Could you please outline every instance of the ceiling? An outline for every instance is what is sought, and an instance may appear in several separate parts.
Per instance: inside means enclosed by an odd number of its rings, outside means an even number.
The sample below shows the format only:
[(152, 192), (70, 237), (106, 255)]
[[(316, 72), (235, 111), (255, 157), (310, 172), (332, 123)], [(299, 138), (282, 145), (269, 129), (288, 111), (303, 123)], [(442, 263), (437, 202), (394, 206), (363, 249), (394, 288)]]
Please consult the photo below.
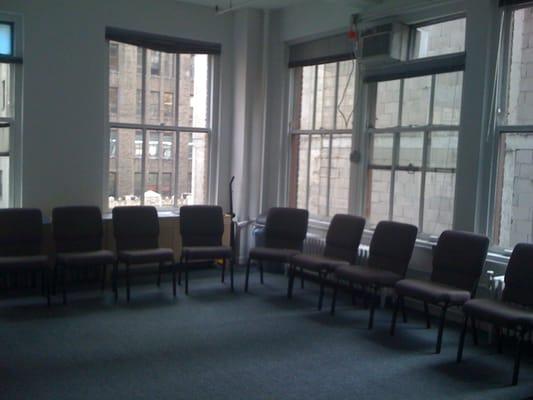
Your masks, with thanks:
[(306, 4), (324, 3), (361, 6), (379, 5), (385, 1), (383, 0), (178, 0), (176, 1), (184, 2), (211, 7), (218, 7), (221, 11), (233, 8), (241, 8), (248, 7), (264, 9), (276, 9), (288, 7), (294, 5), (308, 3)]

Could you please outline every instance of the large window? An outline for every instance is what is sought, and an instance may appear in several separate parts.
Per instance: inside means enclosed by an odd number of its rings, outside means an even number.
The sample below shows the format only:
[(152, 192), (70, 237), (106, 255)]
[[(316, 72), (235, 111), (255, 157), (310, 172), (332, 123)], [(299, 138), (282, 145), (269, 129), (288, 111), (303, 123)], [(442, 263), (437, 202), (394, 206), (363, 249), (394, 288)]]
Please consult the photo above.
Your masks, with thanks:
[(109, 85), (110, 89), (109, 113), (111, 133), (110, 138), (109, 179), (116, 183), (109, 182), (109, 208), (119, 205), (133, 205), (148, 204), (160, 207), (175, 207), (185, 204), (199, 204), (207, 202), (208, 180), (209, 139), (211, 132), (211, 74), (212, 56), (195, 54), (175, 54), (159, 52), (127, 44), (110, 41), (110, 54)]
[(533, 6), (521, 8), (506, 10), (504, 18), (504, 33), (502, 65), (502, 86), (497, 123), (498, 157), (495, 189), (495, 202), (493, 224), (493, 242), (504, 248), (511, 248), (518, 242), (533, 242), (533, 28)]
[(308, 209), (313, 217), (326, 218), (337, 213), (346, 213), (348, 209), (350, 166), (350, 155), (352, 143), (352, 135), (356, 65), (354, 61), (340, 62), (295, 68), (293, 72), (293, 110), (290, 130), (291, 140), (290, 205)]
[(369, 91), (374, 99), (370, 117), (369, 140), (369, 163), (367, 179), (366, 214), (371, 225), (375, 225), (381, 220), (393, 220), (417, 225), (424, 234), (439, 235), (441, 231), (451, 227), (454, 208), (455, 174), (462, 86), (462, 72), (447, 73), (380, 82), (370, 84)]

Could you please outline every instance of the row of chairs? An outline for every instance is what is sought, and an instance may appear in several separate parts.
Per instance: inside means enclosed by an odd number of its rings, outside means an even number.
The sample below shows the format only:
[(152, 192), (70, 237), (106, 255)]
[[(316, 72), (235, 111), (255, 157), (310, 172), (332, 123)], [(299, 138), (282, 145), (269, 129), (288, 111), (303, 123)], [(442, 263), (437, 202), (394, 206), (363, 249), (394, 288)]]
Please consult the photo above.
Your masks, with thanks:
[(442, 233), (433, 249), (432, 270), (429, 281), (405, 278), (415, 244), (418, 231), (417, 226), (391, 221), (382, 221), (377, 224), (370, 243), (367, 265), (355, 265), (357, 255), (365, 224), (365, 219), (357, 216), (339, 214), (334, 216), (327, 231), (324, 255), (309, 255), (301, 253), (308, 226), (308, 214), (306, 210), (283, 208), (272, 208), (267, 215), (265, 231), (265, 245), (251, 249), (248, 260), (244, 291), (248, 291), (250, 267), (252, 261), (258, 262), (263, 284), (263, 262), (270, 261), (285, 263), (289, 266), (287, 297), (292, 298), (295, 276), (297, 272), (312, 271), (318, 276), (320, 284), (318, 308), (322, 308), (324, 289), (328, 277), (333, 276), (333, 294), (331, 306), (331, 315), (335, 313), (337, 293), (341, 282), (359, 286), (371, 296), (368, 326), (372, 330), (376, 303), (383, 288), (393, 289), (396, 295), (390, 330), (390, 334), (394, 336), (398, 311), (402, 308), (405, 317), (404, 298), (410, 298), (423, 302), (427, 328), (431, 327), (429, 304), (438, 307), (440, 311), (436, 350), (440, 354), (447, 311), (452, 307), (461, 307), (464, 314), (464, 322), (456, 361), (461, 362), (465, 337), (470, 321), (476, 345), (477, 341), (476, 321), (484, 321), (495, 325), (500, 349), (503, 329), (516, 332), (517, 344), (512, 381), (514, 386), (518, 380), (523, 339), (533, 329), (533, 244), (518, 244), (511, 255), (505, 277), (505, 286), (501, 300), (487, 299), (474, 299), (488, 251), (489, 241), (487, 237), (467, 232), (448, 230)]
[(173, 249), (159, 247), (159, 221), (156, 208), (148, 206), (117, 207), (112, 210), (113, 231), (117, 253), (103, 248), (103, 230), (101, 210), (97, 207), (87, 206), (56, 207), (52, 213), (52, 228), (55, 250), (51, 259), (43, 253), (43, 220), (41, 211), (37, 209), (0, 209), (0, 272), (24, 272), (41, 274), (42, 290), (50, 306), (50, 285), (55, 289), (58, 277), (62, 288), (63, 303), (67, 303), (67, 272), (82, 267), (100, 268), (102, 272), (102, 288), (104, 290), (107, 266), (113, 265), (112, 281), (115, 299), (118, 299), (118, 269), (120, 264), (125, 267), (125, 273), (127, 300), (130, 300), (130, 267), (139, 264), (158, 264), (157, 286), (160, 286), (162, 271), (166, 268), (171, 270), (173, 277), (173, 293), (176, 297), (176, 273), (181, 284), (181, 272), (185, 273), (185, 292), (188, 293), (188, 274), (190, 267), (199, 261), (223, 260), (222, 277), (229, 261), (231, 280), (231, 289), (233, 289), (233, 254), (232, 248), (222, 245), (224, 225), (222, 208), (215, 206), (183, 206), (180, 210), (180, 230), (182, 241), (182, 250), (179, 264), (176, 264)]

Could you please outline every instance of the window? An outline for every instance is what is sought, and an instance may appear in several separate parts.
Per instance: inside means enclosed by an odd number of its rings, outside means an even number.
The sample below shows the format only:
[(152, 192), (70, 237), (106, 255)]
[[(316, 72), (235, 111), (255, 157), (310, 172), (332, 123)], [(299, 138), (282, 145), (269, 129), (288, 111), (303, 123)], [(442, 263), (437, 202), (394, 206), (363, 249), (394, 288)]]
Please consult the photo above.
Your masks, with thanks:
[(8, 22), (0, 22), (0, 55), (8, 56), (12, 56), (14, 52), (14, 43), (13, 24)]
[(442, 231), (451, 227), (454, 207), (455, 176), (463, 72), (451, 72), (369, 84), (369, 91), (374, 99), (370, 112), (369, 145), (369, 156), (365, 212), (371, 225), (375, 226), (381, 220), (393, 220), (417, 225), (424, 234), (439, 235)]
[(346, 61), (319, 65), (301, 67), (293, 69), (293, 109), (290, 127), (291, 141), (290, 206), (305, 208), (315, 217), (324, 218), (348, 211), (350, 156), (352, 141), (352, 133), (356, 66), (355, 61)]
[(495, 181), (495, 196), (493, 222), (493, 242), (498, 246), (509, 249), (519, 242), (533, 242), (533, 83), (533, 30), (533, 6), (506, 11), (503, 24), (504, 34), (503, 46), (501, 95), (499, 102), (497, 121), (497, 136), (498, 156)]
[[(183, 204), (199, 204), (207, 202), (208, 187), (209, 153), (211, 87), (210, 70), (213, 56), (204, 55), (160, 53), (128, 44), (116, 42), (120, 53), (118, 73), (110, 74), (110, 98), (112, 87), (118, 87), (116, 96), (120, 104), (120, 109), (115, 110), (110, 101), (110, 148), (109, 173), (115, 173), (116, 186), (115, 195), (109, 198), (109, 208), (119, 205), (133, 205), (148, 204), (160, 207), (177, 207)], [(116, 137), (114, 154), (111, 147)], [(174, 72), (168, 73), (167, 68), (172, 68)], [(159, 74), (164, 74), (164, 79), (158, 78)], [(143, 68), (143, 59), (148, 60)]]
[(161, 53), (157, 51), (155, 51), (149, 50), (150, 60), (150, 71), (151, 75), (158, 76), (160, 75), (161, 63)]
[(11, 142), (10, 138), (17, 125), (15, 117), (14, 96), (14, 79), (15, 65), (3, 63), (0, 63), (0, 79), (2, 82), (2, 98), (3, 106), (0, 110), (0, 184), (1, 188), (0, 201), (0, 208), (4, 208), (11, 205), (10, 196), (10, 169), (12, 161), (11, 158)]
[(117, 156), (117, 147), (118, 135), (118, 131), (116, 128), (112, 128), (114, 129), (111, 129), (110, 138), (110, 147), (109, 154), (111, 158), (113, 158)]
[(117, 43), (110, 43), (109, 48), (109, 65), (110, 71), (112, 71), (117, 72), (119, 67), (119, 48)]
[(447, 54), (462, 52), (465, 50), (465, 39), (466, 17), (437, 23), (425, 24), (414, 26), (412, 30), (412, 40), (414, 41), (412, 51), (412, 58), (421, 58), (437, 56)]
[(116, 87), (110, 87), (109, 90), (109, 110), (110, 114), (118, 114), (118, 88)]

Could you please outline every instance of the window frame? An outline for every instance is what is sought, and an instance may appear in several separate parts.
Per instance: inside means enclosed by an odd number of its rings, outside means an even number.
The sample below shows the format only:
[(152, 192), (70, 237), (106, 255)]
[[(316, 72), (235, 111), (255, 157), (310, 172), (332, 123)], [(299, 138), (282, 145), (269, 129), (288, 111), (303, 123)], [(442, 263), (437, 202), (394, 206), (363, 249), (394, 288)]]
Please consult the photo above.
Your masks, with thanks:
[[(297, 192), (293, 192), (293, 181), (295, 176), (297, 176), (297, 170), (293, 162), (293, 139), (297, 136), (308, 136), (306, 176), (306, 190), (305, 209), (309, 208), (310, 169), (311, 171), (310, 160), (312, 137), (318, 135), (322, 136), (326, 135), (329, 141), (328, 150), (328, 173), (326, 195), (327, 201), (326, 208), (326, 215), (320, 215), (310, 214), (310, 219), (321, 222), (329, 221), (333, 217), (330, 213), (331, 205), (331, 160), (333, 147), (332, 145), (334, 135), (351, 135), (352, 144), (350, 150), (351, 155), (354, 145), (354, 132), (356, 123), (357, 95), (358, 80), (360, 73), (356, 58), (351, 60), (345, 60), (333, 61), (327, 64), (336, 63), (335, 74), (334, 104), (333, 111), (333, 128), (317, 129), (316, 128), (318, 81), (318, 66), (326, 64), (314, 64), (309, 66), (314, 68), (313, 98), (312, 129), (293, 129), (294, 116), (296, 104), (295, 87), (296, 74), (298, 69), (302, 69), (303, 74), (303, 67), (298, 67), (290, 69), (290, 82), (288, 122), (288, 156), (287, 167), (288, 171), (287, 178), (287, 200), (290, 205), (296, 206), (298, 201), (297, 196)], [(353, 78), (348, 79), (347, 82), (353, 79), (354, 85), (352, 104), (352, 121), (350, 129), (337, 129), (337, 118), (340, 92), (339, 87), (339, 82), (340, 62), (352, 61), (354, 63)], [(352, 169), (350, 165), (348, 197), (348, 206), (346, 212), (350, 212), (350, 199), (354, 184), (352, 177)]]
[(492, 133), (489, 137), (491, 152), (492, 156), (489, 161), (491, 173), (490, 174), (490, 187), (488, 195), (487, 208), (487, 227), (486, 232), (493, 241), (492, 246), (495, 252), (508, 255), (512, 252), (512, 248), (503, 247), (496, 239), (500, 233), (495, 231), (501, 224), (496, 222), (496, 218), (501, 217), (501, 210), (498, 206), (501, 202), (498, 198), (501, 193), (497, 193), (501, 183), (499, 174), (501, 159), (501, 145), (505, 138), (505, 134), (522, 133), (533, 133), (533, 124), (522, 124), (512, 125), (507, 122), (508, 100), (508, 95), (511, 67), (512, 25), (513, 13), (519, 9), (533, 8), (533, 0), (531, 2), (512, 6), (508, 6), (500, 8), (501, 30), (501, 34), (498, 51), (499, 55), (496, 67), (497, 73), (496, 89), (494, 107), (494, 123), (491, 129)]
[[(142, 114), (139, 122), (134, 123), (126, 122), (116, 122), (110, 120), (109, 105), (109, 96), (107, 96), (107, 109), (106, 145), (104, 155), (104, 188), (108, 188), (109, 170), (109, 143), (111, 129), (134, 129), (142, 133), (143, 147), (142, 155), (138, 157), (134, 154), (134, 158), (141, 158), (141, 186), (140, 205), (145, 205), (145, 195), (148, 178), (148, 173), (146, 166), (149, 156), (148, 152), (149, 144), (149, 131), (157, 131), (161, 136), (172, 131), (175, 144), (170, 160), (174, 160), (174, 179), (171, 183), (171, 187), (175, 192), (179, 185), (179, 138), (181, 134), (194, 133), (205, 133), (207, 137), (207, 157), (206, 178), (207, 183), (206, 204), (210, 203), (216, 194), (216, 190), (213, 186), (213, 178), (217, 162), (214, 158), (217, 154), (216, 147), (217, 143), (216, 136), (218, 129), (218, 113), (217, 108), (219, 104), (218, 95), (220, 86), (219, 79), (220, 64), (218, 55), (208, 54), (207, 85), (207, 101), (206, 124), (205, 128), (186, 126), (179, 125), (179, 110), (180, 104), (178, 95), (174, 96), (174, 125), (160, 125), (145, 123), (148, 118), (147, 99), (150, 94), (146, 92), (147, 82), (147, 68), (149, 68), (148, 52), (150, 49), (144, 47), (136, 46), (142, 54), (142, 69), (137, 65), (136, 73), (141, 74), (142, 106)], [(170, 53), (176, 56), (173, 65), (173, 76), (176, 82), (175, 93), (179, 95), (180, 76), (180, 53)], [(158, 207), (161, 211), (178, 209), (178, 196), (174, 192), (174, 205)], [(102, 194), (103, 209), (110, 212), (107, 190), (104, 190)], [(109, 48), (111, 40), (106, 39), (108, 81), (107, 86), (109, 87), (110, 70), (109, 65)], [(159, 78), (164, 78), (161, 74), (161, 53), (159, 56), (160, 72)], [(117, 143), (121, 140), (119, 133)], [(163, 148), (158, 148), (160, 153)]]

